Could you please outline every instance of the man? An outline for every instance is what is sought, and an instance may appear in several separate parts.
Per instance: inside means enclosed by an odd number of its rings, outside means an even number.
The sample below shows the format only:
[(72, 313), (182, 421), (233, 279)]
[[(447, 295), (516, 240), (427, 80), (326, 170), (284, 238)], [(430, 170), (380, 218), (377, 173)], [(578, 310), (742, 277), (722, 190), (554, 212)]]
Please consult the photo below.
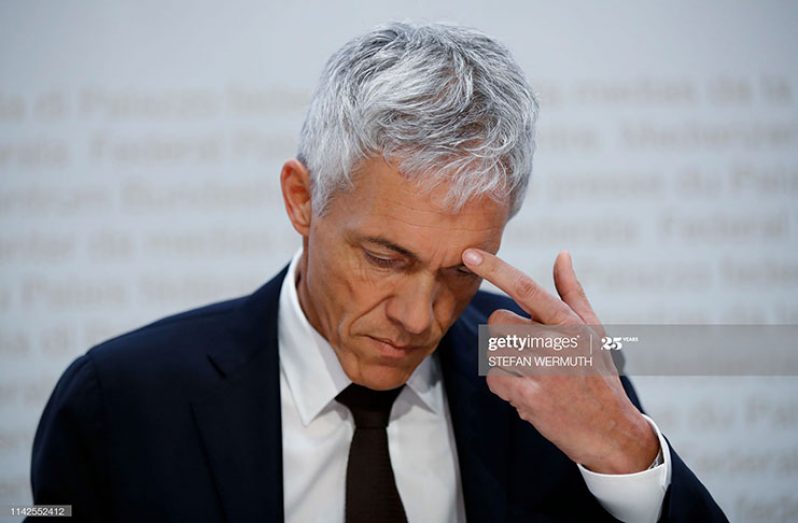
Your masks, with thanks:
[[(554, 266), (558, 298), (549, 295), (531, 279), (496, 257), (506, 223), (520, 208), (530, 175), (537, 103), (519, 68), (506, 49), (478, 31), (438, 25), (391, 24), (349, 42), (329, 60), (303, 126), (298, 158), (284, 163), (280, 179), (288, 219), (303, 241), (290, 266), (252, 295), (170, 317), (95, 347), (67, 368), (46, 407), (33, 445), (32, 484), (36, 503), (68, 503), (81, 521), (615, 521), (726, 521), (709, 494), (669, 446), (652, 421), (642, 415), (632, 385), (614, 375), (573, 377), (477, 376), (476, 327), (485, 323), (599, 324), (564, 252)], [(512, 299), (477, 291), (483, 277), (508, 293)]]

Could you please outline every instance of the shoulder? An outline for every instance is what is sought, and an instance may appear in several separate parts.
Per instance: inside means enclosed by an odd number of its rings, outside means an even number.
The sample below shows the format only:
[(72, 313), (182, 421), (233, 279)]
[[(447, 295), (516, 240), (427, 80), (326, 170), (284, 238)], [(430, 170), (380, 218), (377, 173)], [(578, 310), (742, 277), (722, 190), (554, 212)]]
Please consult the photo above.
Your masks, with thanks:
[(89, 362), (94, 371), (99, 389), (108, 400), (127, 401), (135, 397), (137, 401), (148, 401), (153, 404), (168, 403), (175, 400), (203, 395), (204, 391), (218, 383), (219, 376), (208, 358), (209, 349), (230, 345), (229, 327), (245, 299), (240, 298), (217, 303), (172, 315), (104, 342), (92, 348), (81, 358)]
[(247, 361), (257, 352), (266, 348), (277, 323), (277, 306), (285, 268), (251, 295), (211, 304), (169, 316), (104, 342), (88, 351), (87, 356), (93, 360), (100, 373), (118, 372), (130, 375), (140, 371), (144, 374), (166, 376), (179, 373), (188, 374), (210, 372), (214, 364), (221, 362), (229, 369)]
[(144, 360), (167, 360), (176, 358), (182, 360), (204, 347), (219, 341), (224, 336), (232, 318), (246, 298), (238, 298), (208, 305), (179, 313), (160, 319), (152, 323), (108, 340), (90, 349), (88, 355), (96, 362), (104, 363), (114, 360), (121, 364), (135, 364)]
[(219, 384), (225, 377), (246, 367), (247, 363), (276, 345), (276, 330), (279, 295), (285, 273), (285, 268), (251, 295), (215, 303), (176, 314), (116, 337), (90, 349), (84, 357), (91, 360), (102, 389), (106, 392), (115, 391), (118, 398), (128, 397), (130, 390), (156, 401), (162, 396), (197, 397)]

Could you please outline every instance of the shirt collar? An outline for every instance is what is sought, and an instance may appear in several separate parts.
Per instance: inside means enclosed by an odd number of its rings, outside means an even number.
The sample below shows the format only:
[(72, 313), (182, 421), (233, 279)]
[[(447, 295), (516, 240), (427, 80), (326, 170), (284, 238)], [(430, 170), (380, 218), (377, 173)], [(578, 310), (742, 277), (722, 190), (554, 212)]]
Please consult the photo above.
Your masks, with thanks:
[[(280, 365), (302, 421), (306, 426), (322, 412), (351, 381), (345, 374), (331, 345), (310, 325), (299, 301), (296, 286), (298, 265), (302, 252), (301, 247), (291, 261), (281, 288), (278, 317), (278, 336)], [(427, 357), (417, 367), (408, 380), (406, 389), (411, 389), (413, 398), (403, 392), (396, 401), (404, 399), (436, 413), (443, 413), (442, 379), (437, 358)]]

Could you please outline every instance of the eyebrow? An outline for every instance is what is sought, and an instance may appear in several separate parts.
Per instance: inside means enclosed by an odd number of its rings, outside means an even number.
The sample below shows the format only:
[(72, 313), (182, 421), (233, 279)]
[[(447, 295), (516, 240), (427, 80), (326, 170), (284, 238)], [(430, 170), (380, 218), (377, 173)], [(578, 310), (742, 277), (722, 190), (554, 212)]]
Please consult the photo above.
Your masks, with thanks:
[(408, 249), (401, 246), (381, 236), (368, 236), (360, 238), (364, 241), (369, 243), (376, 244), (391, 250), (408, 258), (414, 261), (419, 261), (420, 257)]
[[(369, 243), (376, 244), (393, 251), (408, 258), (414, 262), (420, 262), (420, 257), (412, 251), (393, 242), (381, 236), (366, 236), (361, 238), (362, 241)], [(462, 262), (449, 268), (456, 268), (467, 267)]]

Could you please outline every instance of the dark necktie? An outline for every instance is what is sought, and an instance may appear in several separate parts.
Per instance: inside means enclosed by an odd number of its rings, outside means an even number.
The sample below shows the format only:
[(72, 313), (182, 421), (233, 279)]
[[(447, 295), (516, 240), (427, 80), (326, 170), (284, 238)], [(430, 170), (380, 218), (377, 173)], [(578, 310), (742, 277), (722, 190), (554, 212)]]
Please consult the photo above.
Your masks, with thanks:
[(336, 397), (337, 401), (349, 408), (353, 415), (356, 425), (349, 453), (346, 479), (345, 518), (346, 523), (406, 523), (407, 519), (396, 485), (390, 459), (386, 429), (389, 419), (392, 405), (402, 387), (387, 391), (375, 391), (353, 383)]

